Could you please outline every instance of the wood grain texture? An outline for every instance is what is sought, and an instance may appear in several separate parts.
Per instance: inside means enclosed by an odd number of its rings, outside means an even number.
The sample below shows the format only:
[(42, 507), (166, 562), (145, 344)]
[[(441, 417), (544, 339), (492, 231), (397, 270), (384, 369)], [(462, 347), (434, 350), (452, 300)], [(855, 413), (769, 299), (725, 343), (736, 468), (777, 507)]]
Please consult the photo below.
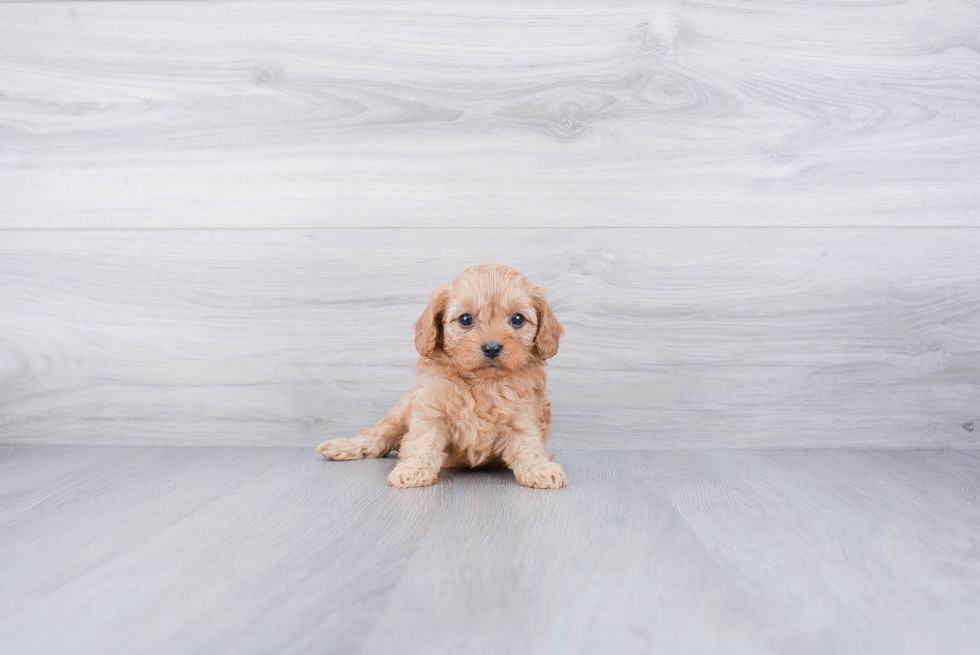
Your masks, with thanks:
[[(0, 446), (0, 471), (21, 471), (19, 481), (0, 475), (0, 498), (15, 494), (25, 499), (17, 514), (0, 516), (0, 643), (15, 653), (386, 653), (615, 653), (971, 654), (980, 635), (980, 574), (974, 545), (980, 537), (980, 451), (557, 451), (572, 485), (555, 493), (520, 488), (507, 470), (447, 471), (435, 488), (395, 491), (384, 484), (394, 459), (326, 463), (310, 449), (259, 449)], [(57, 474), (71, 456), (81, 462), (74, 474)]]
[(397, 582), (397, 574), (445, 489), (437, 487), (414, 498), (391, 498), (379, 469), (388, 468), (392, 460), (371, 462), (364, 466), (324, 471), (315, 452), (295, 449), (113, 449), (102, 466), (90, 466), (49, 486), (40, 484), (19, 493), (31, 493), (31, 506), (0, 521), (2, 576), (0, 642), (17, 652), (63, 652), (107, 648), (117, 653), (156, 652), (323, 652), (352, 652), (383, 608), (383, 600)]
[(284, 0), (280, 2), (52, 2), (0, 4), (0, 227), (566, 226), (815, 225), (979, 226), (980, 210), (980, 11), (974, 1), (744, 2), (330, 2)]
[(359, 431), (374, 423), (414, 382), (413, 325), (432, 290), (472, 263), (497, 261), (513, 265), (546, 288), (567, 334), (550, 368), (555, 447), (976, 447), (980, 433), (980, 267), (977, 263), (980, 231), (972, 229), (820, 229), (480, 230), (367, 230), (7, 231), (0, 240), (0, 441), (37, 443), (253, 445), (308, 445)]

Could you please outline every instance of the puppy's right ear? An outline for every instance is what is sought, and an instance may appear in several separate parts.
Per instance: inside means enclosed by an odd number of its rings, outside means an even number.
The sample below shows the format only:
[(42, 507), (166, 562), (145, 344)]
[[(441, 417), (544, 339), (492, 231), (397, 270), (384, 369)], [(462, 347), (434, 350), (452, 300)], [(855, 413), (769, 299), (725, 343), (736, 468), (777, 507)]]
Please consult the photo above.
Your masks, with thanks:
[(424, 357), (430, 356), (435, 349), (440, 345), (442, 316), (449, 299), (450, 285), (437, 288), (430, 298), (429, 304), (415, 324), (415, 343), (417, 351)]

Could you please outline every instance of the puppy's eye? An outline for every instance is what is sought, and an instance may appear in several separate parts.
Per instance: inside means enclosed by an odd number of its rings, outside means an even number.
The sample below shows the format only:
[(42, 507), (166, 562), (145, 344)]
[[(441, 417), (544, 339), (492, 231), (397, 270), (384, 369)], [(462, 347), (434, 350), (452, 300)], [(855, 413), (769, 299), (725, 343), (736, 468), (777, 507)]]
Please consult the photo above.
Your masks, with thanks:
[(518, 313), (514, 313), (511, 318), (510, 323), (513, 327), (518, 327), (522, 326), (525, 322), (525, 318), (522, 314)]
[(467, 313), (460, 316), (458, 320), (461, 326), (466, 327), (471, 327), (473, 324), (473, 318), (471, 314)]

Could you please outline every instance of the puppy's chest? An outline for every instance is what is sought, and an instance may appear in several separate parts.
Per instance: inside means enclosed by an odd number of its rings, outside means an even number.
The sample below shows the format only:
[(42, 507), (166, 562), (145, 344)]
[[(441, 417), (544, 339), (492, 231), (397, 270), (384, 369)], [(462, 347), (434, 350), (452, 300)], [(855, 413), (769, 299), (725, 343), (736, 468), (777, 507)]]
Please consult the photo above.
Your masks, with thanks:
[(497, 460), (501, 434), (508, 428), (514, 408), (495, 394), (478, 389), (460, 388), (454, 419), (454, 429), (446, 450), (447, 466), (476, 466)]
[(472, 387), (459, 389), (460, 406), (457, 418), (457, 432), (461, 441), (477, 441), (482, 442), (495, 439), (500, 431), (509, 427), (524, 398), (512, 392), (508, 393), (497, 385), (485, 384)]

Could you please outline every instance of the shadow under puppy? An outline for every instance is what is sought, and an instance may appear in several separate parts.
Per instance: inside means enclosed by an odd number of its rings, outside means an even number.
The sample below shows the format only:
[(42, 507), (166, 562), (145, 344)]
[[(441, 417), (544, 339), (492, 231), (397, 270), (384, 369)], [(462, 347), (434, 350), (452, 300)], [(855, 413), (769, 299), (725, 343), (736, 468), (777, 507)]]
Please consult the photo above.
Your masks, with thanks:
[(551, 489), (567, 486), (566, 474), (543, 450), (550, 433), (551, 410), (547, 396), (545, 362), (556, 354), (563, 331), (544, 296), (545, 289), (534, 286), (516, 270), (502, 265), (481, 265), (466, 269), (450, 284), (436, 289), (415, 327), (415, 345), (421, 356), (417, 364), (418, 383), (388, 413), (382, 421), (354, 438), (325, 441), (317, 449), (326, 459), (341, 460), (382, 457), (397, 449), (398, 461), (387, 480), (394, 487), (419, 487), (434, 484), (442, 467), (474, 466), (504, 462), (514, 473), (519, 484), (529, 487)]

